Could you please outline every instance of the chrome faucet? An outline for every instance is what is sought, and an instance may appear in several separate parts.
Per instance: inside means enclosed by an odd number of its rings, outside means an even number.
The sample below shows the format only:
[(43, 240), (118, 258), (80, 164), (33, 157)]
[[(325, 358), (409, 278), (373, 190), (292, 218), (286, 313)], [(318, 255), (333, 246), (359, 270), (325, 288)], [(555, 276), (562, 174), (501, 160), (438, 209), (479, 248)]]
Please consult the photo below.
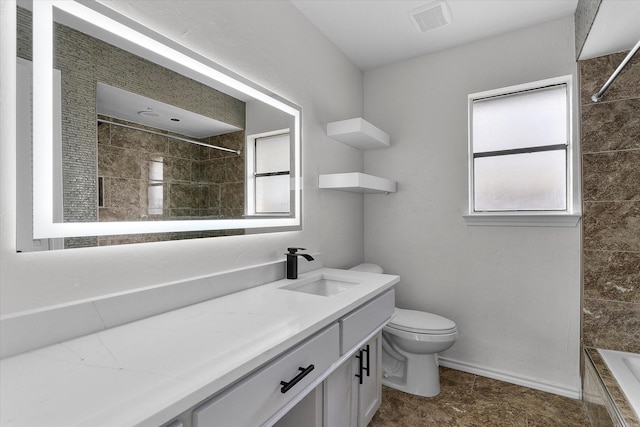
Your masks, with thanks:
[(297, 279), (298, 273), (298, 257), (300, 256), (304, 257), (307, 261), (311, 261), (315, 259), (312, 256), (307, 254), (297, 253), (298, 250), (305, 250), (305, 248), (299, 248), (291, 247), (287, 248), (288, 252), (286, 255), (287, 279)]

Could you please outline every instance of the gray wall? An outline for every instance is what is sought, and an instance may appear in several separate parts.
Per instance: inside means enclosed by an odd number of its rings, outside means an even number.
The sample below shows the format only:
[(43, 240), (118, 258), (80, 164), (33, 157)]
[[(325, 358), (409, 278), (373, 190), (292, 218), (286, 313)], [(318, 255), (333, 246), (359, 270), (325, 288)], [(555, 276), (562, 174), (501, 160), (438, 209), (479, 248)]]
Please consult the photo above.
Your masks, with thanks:
[(365, 117), (392, 135), (391, 149), (370, 151), (365, 154), (365, 170), (369, 173), (398, 180), (399, 192), (388, 196), (368, 196), (365, 200), (365, 260), (382, 264), (386, 272), (402, 275), (397, 290), (397, 306), (425, 310), (451, 318), (457, 323), (460, 334), (458, 341), (443, 356), (457, 367), (576, 397), (579, 393), (580, 275), (580, 228), (524, 227), (467, 227), (462, 217), (468, 210), (467, 133), (467, 94), (564, 75), (576, 73), (573, 18), (563, 19), (373, 70), (365, 73)]
[(168, 2), (104, 1), (109, 5), (301, 106), (303, 110), (303, 168), (304, 186), (302, 231), (78, 249), (24, 254), (16, 254), (15, 171), (15, 39), (15, 1), (3, 0), (0, 4), (0, 40), (2, 44), (0, 74), (0, 311), (2, 315), (175, 281), (282, 259), (287, 246), (300, 246), (324, 253), (325, 265), (347, 267), (363, 261), (363, 195), (318, 190), (317, 175), (337, 169), (341, 171), (362, 171), (362, 153), (325, 136), (326, 122), (362, 115), (362, 72), (314, 27), (290, 3), (279, 1), (241, 2)]
[[(1, 314), (7, 314), (280, 259), (286, 246), (299, 245), (324, 253), (325, 265), (346, 268), (366, 259), (403, 276), (397, 288), (398, 306), (428, 310), (454, 319), (462, 336), (445, 357), (485, 373), (502, 374), (569, 394), (579, 389), (580, 273), (580, 228), (524, 228), (466, 227), (462, 218), (467, 206), (467, 94), (575, 72), (573, 21), (569, 18), (367, 72), (363, 81), (362, 73), (286, 1), (243, 2), (105, 2), (303, 107), (304, 231), (218, 238), (25, 254), (15, 254), (15, 188), (11, 182), (15, 168), (12, 158), (14, 116), (11, 89), (15, 87), (11, 57), (12, 35), (6, 24), (0, 27), (3, 45), (0, 81), (0, 175), (0, 292)], [(325, 137), (326, 122), (359, 116), (363, 116), (392, 135), (392, 148), (366, 152), (364, 156), (359, 151)], [(391, 195), (362, 195), (317, 189), (318, 173), (361, 171), (399, 180), (399, 192)], [(12, 0), (3, 0), (0, 6), (5, 12)]]

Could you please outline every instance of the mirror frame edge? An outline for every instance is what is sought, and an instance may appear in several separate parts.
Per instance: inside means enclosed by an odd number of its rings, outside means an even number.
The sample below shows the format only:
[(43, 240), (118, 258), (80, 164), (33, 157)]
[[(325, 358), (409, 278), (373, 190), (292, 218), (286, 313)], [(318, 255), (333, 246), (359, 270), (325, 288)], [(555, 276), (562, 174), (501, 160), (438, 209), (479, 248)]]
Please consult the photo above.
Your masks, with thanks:
[[(33, 38), (34, 50), (33, 58), (34, 66), (34, 117), (39, 125), (34, 127), (34, 198), (34, 238), (51, 238), (153, 233), (239, 229), (247, 229), (247, 234), (266, 232), (293, 231), (302, 229), (302, 175), (301, 171), (302, 125), (302, 108), (192, 50), (94, 0), (85, 1), (81, 4), (76, 1), (39, 0), (33, 3), (34, 34)], [(252, 218), (219, 220), (186, 220), (103, 222), (53, 222), (53, 189), (47, 176), (52, 177), (53, 144), (52, 139), (53, 123), (51, 109), (44, 106), (52, 104), (52, 83), (47, 70), (53, 69), (53, 11), (54, 7), (106, 32), (111, 31), (95, 22), (106, 22), (125, 27), (135, 34), (148, 39), (165, 49), (174, 56), (189, 60), (201, 68), (195, 69), (178, 62), (173, 58), (162, 55), (163, 59), (186, 68), (195, 73), (206, 73), (202, 77), (215, 80), (291, 115), (294, 119), (294, 175), (292, 179), (293, 187), (293, 216), (274, 218)], [(129, 40), (143, 49), (158, 54), (134, 40)], [(104, 20), (89, 21), (86, 16), (99, 17)], [(220, 76), (224, 76), (227, 82), (220, 82)]]

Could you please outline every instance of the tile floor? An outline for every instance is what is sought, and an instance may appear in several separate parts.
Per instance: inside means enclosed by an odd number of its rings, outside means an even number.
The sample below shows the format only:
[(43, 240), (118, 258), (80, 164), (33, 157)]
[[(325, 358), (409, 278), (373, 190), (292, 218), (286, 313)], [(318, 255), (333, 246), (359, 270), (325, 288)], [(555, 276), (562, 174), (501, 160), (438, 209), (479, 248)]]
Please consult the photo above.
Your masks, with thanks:
[(383, 387), (383, 403), (368, 427), (447, 427), (451, 426), (480, 427), (528, 427), (537, 426), (587, 427), (590, 425), (583, 410), (581, 401), (571, 399), (463, 372), (441, 367), (441, 394), (431, 399), (408, 394), (389, 388)]

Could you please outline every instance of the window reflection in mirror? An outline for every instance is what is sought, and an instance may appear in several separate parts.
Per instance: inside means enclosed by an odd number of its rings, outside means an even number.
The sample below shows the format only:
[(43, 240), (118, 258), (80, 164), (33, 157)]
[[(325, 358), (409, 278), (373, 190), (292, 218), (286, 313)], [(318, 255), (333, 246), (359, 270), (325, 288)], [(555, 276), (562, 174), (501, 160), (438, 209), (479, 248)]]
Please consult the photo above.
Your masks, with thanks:
[(255, 144), (255, 168), (254, 172), (255, 186), (255, 194), (250, 195), (255, 199), (255, 214), (269, 214), (288, 213), (290, 209), (290, 164), (288, 160), (290, 156), (289, 132), (266, 136), (257, 136), (248, 139)]

